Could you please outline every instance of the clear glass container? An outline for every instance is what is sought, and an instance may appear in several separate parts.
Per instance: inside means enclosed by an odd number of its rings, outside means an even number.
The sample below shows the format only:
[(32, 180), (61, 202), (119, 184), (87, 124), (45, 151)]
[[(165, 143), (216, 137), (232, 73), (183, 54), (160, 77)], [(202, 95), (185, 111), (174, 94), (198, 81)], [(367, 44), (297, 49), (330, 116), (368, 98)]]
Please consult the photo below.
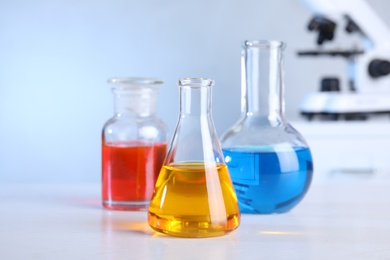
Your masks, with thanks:
[(102, 131), (102, 199), (104, 208), (119, 210), (144, 210), (148, 208), (157, 178), (166, 154), (167, 140), (167, 128), (164, 122), (156, 116), (156, 111), (158, 90), (157, 86), (164, 82), (151, 78), (113, 78), (108, 80), (114, 97), (115, 114), (105, 124)]
[(277, 41), (245, 41), (242, 46), (242, 54), (241, 119), (221, 137), (222, 148), (237, 195), (241, 212), (265, 214), (287, 212), (300, 202), (308, 190), (312, 180), (313, 166), (311, 153), (308, 145), (301, 134), (288, 123), (284, 116), (284, 109), (283, 54), (285, 43)]
[(150, 226), (157, 231), (179, 237), (209, 237), (222, 235), (233, 230), (238, 227), (240, 220), (240, 214), (236, 196), (227, 167), (224, 160), (219, 140), (215, 130), (211, 112), (212, 101), (211, 96), (213, 81), (209, 79), (197, 78), (183, 78), (178, 81), (180, 92), (180, 116), (165, 161), (157, 181), (156, 186), (149, 209), (148, 220)]

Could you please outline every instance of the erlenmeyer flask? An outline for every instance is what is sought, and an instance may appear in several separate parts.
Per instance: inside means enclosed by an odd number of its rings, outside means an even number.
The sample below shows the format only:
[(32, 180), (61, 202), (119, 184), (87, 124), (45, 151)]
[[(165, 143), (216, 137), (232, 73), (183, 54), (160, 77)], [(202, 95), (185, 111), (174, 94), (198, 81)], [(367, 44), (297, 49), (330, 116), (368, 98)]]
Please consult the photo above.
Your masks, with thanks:
[(169, 235), (183, 237), (209, 237), (222, 235), (238, 227), (240, 220), (240, 214), (236, 196), (227, 167), (224, 161), (219, 140), (214, 127), (211, 112), (211, 89), (213, 84), (212, 80), (200, 78), (185, 78), (179, 79), (180, 99), (180, 115), (172, 141), (159, 176), (156, 185), (149, 209), (148, 220), (150, 226), (157, 231), (165, 233)]
[(287, 212), (301, 201), (310, 186), (313, 170), (312, 158), (309, 147), (302, 136), (284, 118), (283, 73), (283, 55), (284, 43), (277, 41), (244, 41), (242, 48), (242, 93), (241, 120), (224, 134), (221, 139), (224, 154), (238, 198), (241, 213), (259, 213), (263, 214)]

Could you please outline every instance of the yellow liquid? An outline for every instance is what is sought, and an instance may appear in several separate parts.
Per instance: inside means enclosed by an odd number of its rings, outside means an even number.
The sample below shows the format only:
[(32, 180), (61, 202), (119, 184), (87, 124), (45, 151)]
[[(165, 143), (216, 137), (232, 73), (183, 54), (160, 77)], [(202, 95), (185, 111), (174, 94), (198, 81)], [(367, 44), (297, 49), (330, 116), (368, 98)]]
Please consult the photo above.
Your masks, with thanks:
[(209, 237), (222, 235), (233, 230), (239, 226), (240, 220), (240, 214), (236, 196), (230, 177), (228, 170), (226, 165), (214, 163), (209, 164), (199, 163), (180, 163), (163, 166), (157, 181), (155, 190), (150, 204), (148, 218), (149, 225), (156, 231), (165, 233), (169, 235), (183, 237)]

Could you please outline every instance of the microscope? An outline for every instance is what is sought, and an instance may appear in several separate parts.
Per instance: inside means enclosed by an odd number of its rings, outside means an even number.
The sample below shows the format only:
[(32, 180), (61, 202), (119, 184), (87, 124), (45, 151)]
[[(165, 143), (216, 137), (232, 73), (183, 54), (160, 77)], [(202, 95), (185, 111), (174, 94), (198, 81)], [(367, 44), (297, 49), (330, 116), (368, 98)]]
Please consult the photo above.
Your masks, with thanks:
[[(301, 104), (300, 109), (301, 114), (310, 120), (317, 116), (330, 120), (364, 120), (375, 114), (390, 114), (390, 30), (365, 0), (305, 0), (306, 5), (314, 15), (308, 25), (308, 30), (318, 33), (317, 42), (318, 49), (312, 50), (299, 51), (298, 56), (306, 56), (319, 57), (324, 56), (341, 57), (347, 60), (347, 86), (342, 87), (338, 78), (332, 77), (322, 79), (320, 91), (306, 96)], [(357, 48), (325, 50), (323, 46), (334, 39), (337, 25), (344, 22), (346, 34), (357, 34), (361, 43), (361, 47)]]

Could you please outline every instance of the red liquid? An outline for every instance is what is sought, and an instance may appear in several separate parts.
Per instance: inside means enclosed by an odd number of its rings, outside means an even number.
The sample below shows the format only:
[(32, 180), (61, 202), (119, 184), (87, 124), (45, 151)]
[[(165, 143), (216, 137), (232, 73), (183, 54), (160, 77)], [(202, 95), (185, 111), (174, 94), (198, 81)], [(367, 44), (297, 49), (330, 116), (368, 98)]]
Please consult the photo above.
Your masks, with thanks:
[(153, 192), (157, 178), (165, 157), (166, 151), (166, 144), (160, 143), (151, 144), (133, 143), (113, 143), (103, 144), (102, 149), (102, 190), (103, 204), (106, 208), (115, 209), (126, 209), (139, 210), (147, 208)]

